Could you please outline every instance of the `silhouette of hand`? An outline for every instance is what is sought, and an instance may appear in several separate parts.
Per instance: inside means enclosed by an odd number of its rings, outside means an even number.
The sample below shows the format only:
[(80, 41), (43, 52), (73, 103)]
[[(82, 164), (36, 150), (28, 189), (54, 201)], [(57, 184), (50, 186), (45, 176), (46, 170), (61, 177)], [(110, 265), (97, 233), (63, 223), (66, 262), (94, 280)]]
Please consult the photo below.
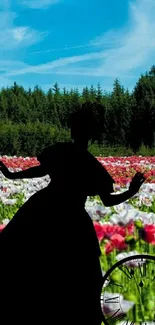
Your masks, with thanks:
[(141, 186), (145, 180), (147, 178), (145, 178), (143, 173), (137, 172), (130, 183), (129, 190), (132, 195), (132, 196), (138, 192)]
[(11, 173), (8, 169), (1, 160), (0, 162), (0, 170), (3, 174), (5, 177), (9, 178), (9, 177)]

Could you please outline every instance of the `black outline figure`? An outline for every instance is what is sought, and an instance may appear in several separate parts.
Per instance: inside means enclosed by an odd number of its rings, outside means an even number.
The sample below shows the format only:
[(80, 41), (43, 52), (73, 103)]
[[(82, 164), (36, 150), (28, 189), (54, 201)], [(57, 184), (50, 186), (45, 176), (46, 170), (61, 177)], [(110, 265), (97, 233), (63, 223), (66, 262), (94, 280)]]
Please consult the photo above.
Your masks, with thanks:
[(0, 234), (1, 262), (1, 276), (4, 280), (1, 286), (0, 303), (2, 312), (0, 316), (2, 325), (10, 322), (18, 324), (35, 323), (39, 321), (43, 324), (65, 324), (100, 325), (102, 321), (102, 313), (100, 305), (100, 297), (102, 286), (102, 274), (99, 259), (101, 253), (98, 241), (92, 221), (85, 209), (85, 203), (88, 196), (99, 195), (106, 206), (111, 206), (121, 203), (133, 196), (139, 189), (145, 179), (141, 173), (135, 175), (128, 191), (117, 195), (112, 195), (114, 181), (104, 167), (87, 150), (89, 140), (93, 141), (99, 129), (99, 125), (90, 105), (84, 104), (81, 110), (71, 115), (69, 121), (73, 142), (59, 143), (45, 149), (37, 157), (40, 162), (40, 166), (30, 168), (24, 171), (12, 173), (0, 161), (0, 169), (9, 179), (42, 177), (49, 173), (51, 180), (50, 184), (30, 197), (17, 212), (9, 223)]

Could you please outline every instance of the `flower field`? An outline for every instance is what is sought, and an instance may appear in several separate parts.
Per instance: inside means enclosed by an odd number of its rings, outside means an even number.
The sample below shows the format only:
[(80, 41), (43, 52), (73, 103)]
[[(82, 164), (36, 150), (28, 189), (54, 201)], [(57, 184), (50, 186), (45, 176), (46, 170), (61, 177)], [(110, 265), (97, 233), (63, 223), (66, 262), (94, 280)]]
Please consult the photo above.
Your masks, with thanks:
[[(125, 191), (128, 187), (132, 177), (139, 171), (145, 173), (146, 180), (136, 195), (131, 199), (123, 203), (113, 207), (104, 207), (99, 197), (88, 197), (86, 203), (86, 209), (93, 221), (102, 252), (100, 259), (103, 274), (115, 263), (126, 256), (141, 253), (145, 253), (155, 255), (155, 157), (138, 157), (135, 156), (131, 157), (96, 157), (108, 171), (115, 181), (114, 189), (116, 194)], [(38, 190), (47, 186), (50, 180), (49, 176), (34, 179), (14, 180), (7, 180), (0, 171), (0, 230), (2, 230), (22, 204), (32, 195)], [(3, 156), (0, 159), (8, 167), (10, 171), (19, 171), (39, 164), (36, 158), (11, 157)], [(147, 301), (146, 305), (145, 321), (151, 321), (151, 313), (154, 311), (150, 308), (155, 308), (155, 304), (149, 306)], [(128, 302), (128, 309), (133, 308), (133, 299), (130, 294), (126, 293), (125, 298)], [(150, 287), (148, 295), (155, 301), (155, 294)], [(137, 314), (139, 318), (141, 317)], [(137, 321), (136, 317), (135, 322)]]

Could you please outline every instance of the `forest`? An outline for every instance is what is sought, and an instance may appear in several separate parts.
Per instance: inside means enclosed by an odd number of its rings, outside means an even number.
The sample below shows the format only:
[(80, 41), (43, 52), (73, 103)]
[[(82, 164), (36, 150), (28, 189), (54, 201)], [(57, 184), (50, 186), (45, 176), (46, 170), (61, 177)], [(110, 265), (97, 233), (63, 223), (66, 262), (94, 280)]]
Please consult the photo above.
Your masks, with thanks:
[(45, 93), (38, 85), (31, 89), (26, 90), (15, 82), (12, 87), (1, 88), (0, 93), (0, 155), (35, 156), (45, 147), (53, 144), (59, 141), (70, 141), (70, 134), (67, 123), (69, 114), (79, 109), (84, 102), (91, 102), (95, 105), (100, 104), (103, 106), (104, 114), (104, 119), (101, 114), (101, 122), (103, 129), (101, 134), (95, 143), (97, 147), (123, 147), (127, 149), (131, 149), (133, 153), (137, 152), (141, 145), (153, 150), (155, 147), (155, 66), (152, 66), (150, 71), (140, 76), (132, 92), (131, 93), (121, 85), (118, 79), (114, 80), (112, 92), (103, 91), (99, 83), (96, 89), (92, 86), (83, 88), (81, 93), (76, 89), (67, 90), (65, 87), (61, 92), (57, 82)]

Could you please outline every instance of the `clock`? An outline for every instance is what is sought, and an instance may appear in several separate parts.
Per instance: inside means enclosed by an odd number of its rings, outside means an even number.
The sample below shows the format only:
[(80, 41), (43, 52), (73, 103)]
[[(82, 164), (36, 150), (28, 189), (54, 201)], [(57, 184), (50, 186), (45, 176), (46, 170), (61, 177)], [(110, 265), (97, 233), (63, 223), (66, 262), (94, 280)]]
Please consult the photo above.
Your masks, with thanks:
[(119, 261), (115, 264), (107, 271), (103, 277), (102, 288), (101, 292), (100, 301), (103, 319), (103, 323), (106, 325), (112, 325), (116, 324), (125, 325), (150, 325), (151, 323), (155, 325), (155, 256), (144, 254), (129, 256)]

